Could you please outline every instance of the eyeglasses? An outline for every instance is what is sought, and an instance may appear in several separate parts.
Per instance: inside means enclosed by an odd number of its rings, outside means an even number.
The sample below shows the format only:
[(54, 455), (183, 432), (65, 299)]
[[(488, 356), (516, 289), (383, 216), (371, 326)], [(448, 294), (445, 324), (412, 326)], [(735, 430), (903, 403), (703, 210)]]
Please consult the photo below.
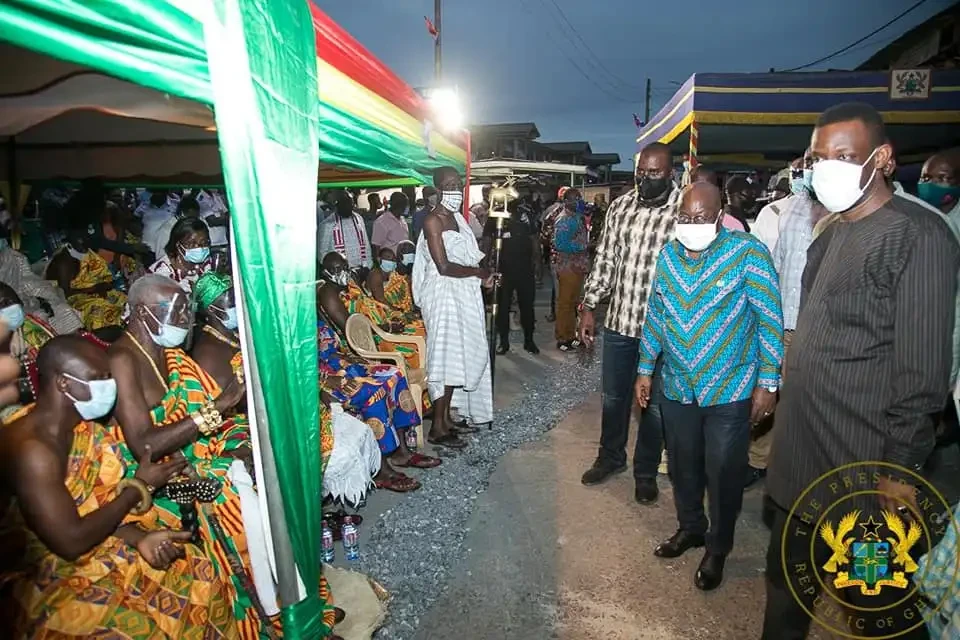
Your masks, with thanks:
[(712, 224), (716, 222), (717, 219), (709, 220), (710, 214), (704, 215), (705, 214), (700, 214), (693, 216), (683, 212), (678, 212), (677, 217), (677, 222), (680, 224)]

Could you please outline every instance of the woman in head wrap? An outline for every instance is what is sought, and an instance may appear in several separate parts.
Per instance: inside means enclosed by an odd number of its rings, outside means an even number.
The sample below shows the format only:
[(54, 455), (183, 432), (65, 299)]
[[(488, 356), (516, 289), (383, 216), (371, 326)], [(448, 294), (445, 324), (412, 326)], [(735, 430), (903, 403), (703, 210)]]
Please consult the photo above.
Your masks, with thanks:
[(237, 310), (230, 277), (216, 272), (208, 272), (199, 278), (194, 286), (194, 295), (203, 324), (196, 336), (191, 354), (196, 362), (223, 388), (234, 376), (242, 376), (242, 360), (238, 332)]

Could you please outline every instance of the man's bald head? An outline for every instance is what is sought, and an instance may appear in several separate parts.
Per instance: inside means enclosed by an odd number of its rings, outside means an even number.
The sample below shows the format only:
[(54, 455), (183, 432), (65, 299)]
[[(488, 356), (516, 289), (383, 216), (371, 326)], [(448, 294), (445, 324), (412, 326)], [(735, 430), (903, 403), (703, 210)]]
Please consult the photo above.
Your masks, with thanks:
[(168, 277), (156, 274), (146, 274), (138, 279), (131, 287), (128, 296), (128, 301), (131, 311), (130, 325), (139, 321), (150, 333), (155, 335), (162, 331), (162, 323), (186, 329), (192, 325), (194, 318), (189, 296), (177, 283)]
[(668, 145), (660, 142), (655, 142), (648, 145), (641, 150), (638, 162), (638, 166), (645, 161), (649, 161), (654, 158), (656, 158), (667, 167), (672, 163), (672, 153)]
[(955, 207), (960, 195), (960, 147), (939, 152), (928, 159), (923, 166), (918, 187), (918, 193), (922, 199), (948, 213)]
[(179, 294), (184, 293), (178, 284), (170, 278), (157, 274), (147, 274), (137, 279), (131, 287), (128, 296), (128, 302), (131, 308), (140, 305), (150, 306), (170, 302)]
[(650, 206), (663, 204), (668, 198), (673, 189), (672, 184), (672, 155), (667, 145), (658, 142), (647, 146), (641, 152), (638, 158), (635, 173), (635, 177), (640, 200)]
[(694, 170), (691, 178), (691, 182), (701, 182), (710, 183), (715, 185), (718, 184), (718, 176), (716, 171), (707, 167), (697, 166)]
[(454, 167), (448, 166), (443, 166), (434, 170), (433, 175), (434, 186), (440, 191), (449, 191), (462, 189), (462, 182), (459, 173)]
[(682, 224), (696, 223), (700, 224), (715, 223), (720, 216), (722, 209), (722, 203), (720, 190), (716, 185), (705, 182), (695, 182), (685, 187), (682, 193), (678, 214), (678, 222)]
[(335, 251), (331, 251), (325, 255), (322, 261), (322, 265), (323, 269), (332, 274), (344, 269), (348, 269), (348, 264), (345, 258), (339, 253)]
[(54, 337), (42, 347), (37, 358), (38, 376), (41, 392), (48, 391), (52, 384), (60, 390), (70, 385), (69, 379), (65, 380), (63, 374), (85, 381), (109, 377), (109, 362), (105, 351), (82, 337), (73, 334)]
[(938, 152), (927, 159), (923, 166), (922, 175), (928, 176), (932, 179), (936, 179), (942, 176), (954, 179), (953, 184), (956, 184), (960, 178), (960, 147), (957, 147)]

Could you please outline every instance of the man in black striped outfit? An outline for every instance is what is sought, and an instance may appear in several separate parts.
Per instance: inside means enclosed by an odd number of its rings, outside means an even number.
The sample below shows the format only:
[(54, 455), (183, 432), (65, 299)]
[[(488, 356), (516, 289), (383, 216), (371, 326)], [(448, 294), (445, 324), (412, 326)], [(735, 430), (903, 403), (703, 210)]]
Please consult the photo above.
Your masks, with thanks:
[[(804, 566), (818, 572), (831, 555), (817, 528), (817, 516), (837, 521), (833, 511), (823, 514), (837, 498), (818, 478), (850, 463), (886, 463), (918, 472), (934, 445), (933, 415), (941, 411), (948, 393), (960, 247), (944, 221), (935, 213), (894, 195), (882, 174), (893, 154), (880, 115), (869, 105), (846, 102), (820, 115), (812, 136), (813, 184), (818, 201), (841, 217), (811, 244), (802, 282), (801, 306), (791, 349), (788, 353), (767, 482), (768, 493), (776, 507), (767, 559), (767, 596), (763, 640), (792, 640), (806, 637), (811, 621), (809, 612), (822, 590), (818, 579), (801, 580), (785, 567)], [(855, 587), (838, 589), (847, 604), (874, 610), (848, 609), (850, 616), (831, 626), (865, 637), (927, 638), (919, 613), (904, 610), (918, 597), (908, 589), (884, 588), (878, 595), (864, 595)], [(841, 512), (862, 509), (861, 522), (870, 514), (917, 506), (916, 487), (891, 480), (886, 472), (871, 474), (870, 496), (860, 496), (842, 505)], [(788, 510), (801, 499), (821, 509), (810, 518), (790, 517)]]

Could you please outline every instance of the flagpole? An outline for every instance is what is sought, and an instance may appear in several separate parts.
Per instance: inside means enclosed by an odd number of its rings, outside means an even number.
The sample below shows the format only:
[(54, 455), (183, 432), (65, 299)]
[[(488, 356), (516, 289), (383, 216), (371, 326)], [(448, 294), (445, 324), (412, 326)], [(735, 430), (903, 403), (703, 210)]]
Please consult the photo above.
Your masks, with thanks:
[(435, 42), (435, 76), (436, 86), (439, 86), (442, 78), (442, 29), (441, 18), (442, 20), (441, 10), (442, 0), (435, 0), (435, 6), (434, 27), (436, 31)]

